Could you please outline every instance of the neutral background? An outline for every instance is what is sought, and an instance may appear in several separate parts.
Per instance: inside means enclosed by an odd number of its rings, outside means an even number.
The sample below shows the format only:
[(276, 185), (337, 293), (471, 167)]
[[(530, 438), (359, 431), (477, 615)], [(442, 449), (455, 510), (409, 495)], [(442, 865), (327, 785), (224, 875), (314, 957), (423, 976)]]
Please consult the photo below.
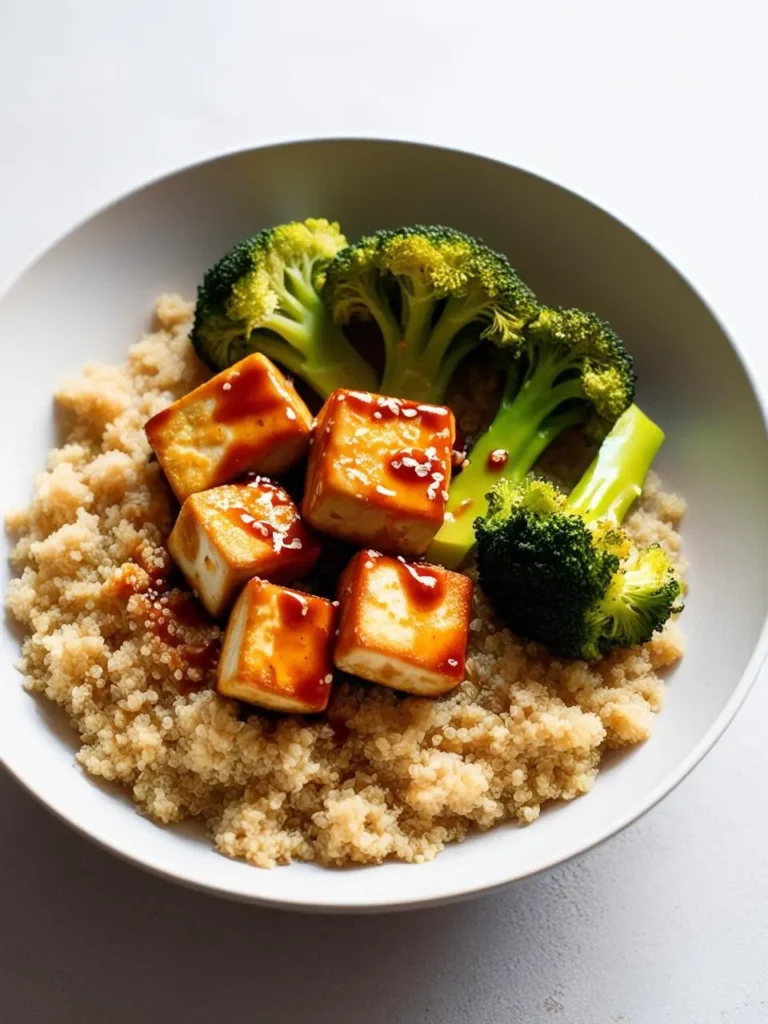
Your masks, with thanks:
[[(562, 182), (612, 210), (656, 244), (708, 295), (768, 390), (764, 310), (768, 213), (765, 111), (768, 14), (762, 1), (650, 0), (638, 5), (609, 0), (316, 2), (271, 0), (131, 0), (0, 0), (0, 281), (15, 271), (38, 247), (102, 203), (149, 177), (209, 154), (267, 139), (326, 134), (380, 134), (446, 143), (507, 159)], [(12, 782), (0, 776), (0, 943), (0, 1020), (9, 1024), (243, 1020), (353, 1024), (464, 1023), (757, 1024), (768, 1020), (768, 677), (763, 676), (721, 744), (672, 796), (624, 834), (571, 864), (473, 903), (398, 916), (349, 918), (305, 917), (222, 903), (144, 875), (87, 844), (48, 815)]]

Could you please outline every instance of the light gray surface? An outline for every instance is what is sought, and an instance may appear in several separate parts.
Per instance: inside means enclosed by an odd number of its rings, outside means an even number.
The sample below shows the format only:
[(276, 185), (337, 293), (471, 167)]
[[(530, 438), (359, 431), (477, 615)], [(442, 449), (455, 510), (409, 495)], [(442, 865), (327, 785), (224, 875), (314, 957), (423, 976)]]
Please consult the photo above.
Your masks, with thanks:
[[(765, 8), (757, 3), (651, 2), (635, 11), (613, 2), (390, 3), (386, 5), (294, 3), (268, 13), (257, 3), (6, 1), (0, 8), (0, 279), (48, 238), (116, 192), (181, 162), (254, 140), (301, 134), (386, 133), (475, 148), (546, 173), (606, 205), (662, 247), (711, 299), (768, 388), (764, 338), (751, 326), (764, 289), (764, 237), (768, 223), (763, 122)], [(724, 740), (675, 794), (622, 836), (570, 865), (476, 903), (398, 917), (346, 919), (301, 918), (216, 902), (140, 874), (75, 837), (2, 777), (0, 855), (4, 905), (0, 967), (0, 1019), (14, 1022), (204, 1020), (252, 1015), (264, 1021), (405, 1022), (619, 1022), (623, 1024), (760, 1022), (768, 1019), (768, 872), (765, 868), (768, 692), (764, 676)], [(470, 77), (467, 50), (478, 65), (477, 81)]]

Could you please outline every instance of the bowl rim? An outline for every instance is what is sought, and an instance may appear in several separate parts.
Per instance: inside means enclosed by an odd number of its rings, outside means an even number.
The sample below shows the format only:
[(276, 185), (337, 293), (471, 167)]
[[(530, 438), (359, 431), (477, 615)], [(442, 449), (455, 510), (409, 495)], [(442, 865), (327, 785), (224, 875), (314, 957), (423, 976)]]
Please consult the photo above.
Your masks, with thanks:
[[(128, 853), (115, 841), (104, 839), (57, 807), (36, 784), (6, 760), (5, 753), (0, 751), (0, 761), (9, 775), (52, 814), (95, 845), (152, 874), (184, 886), (232, 900), (270, 908), (309, 912), (358, 913), (410, 910), (467, 900), (478, 895), (496, 892), (520, 880), (545, 872), (568, 862), (612, 838), (648, 812), (683, 781), (723, 735), (744, 702), (768, 656), (768, 608), (761, 629), (748, 662), (725, 706), (693, 749), (663, 781), (587, 839), (571, 842), (562, 853), (550, 856), (535, 867), (514, 873), (498, 882), (469, 884), (458, 879), (441, 894), (420, 899), (399, 899), (397, 894), (350, 903), (332, 899), (326, 901), (276, 897), (245, 892), (234, 886), (193, 879), (182, 871), (172, 872), (153, 863), (151, 858)], [(720, 316), (682, 270), (642, 233), (601, 204), (557, 180), (521, 165), (473, 149), (405, 137), (390, 137), (362, 132), (352, 134), (273, 136), (232, 149), (216, 150), (199, 159), (171, 166), (122, 191), (64, 228), (51, 240), (42, 244), (0, 283), (0, 304), (33, 267), (74, 233), (121, 202), (179, 174), (252, 152), (312, 144), (368, 143), (406, 146), (465, 156), (519, 172), (557, 188), (608, 217), (656, 254), (684, 283), (717, 324), (735, 356), (754, 397), (765, 433), (768, 438), (768, 393), (764, 394), (746, 353), (742, 351)]]

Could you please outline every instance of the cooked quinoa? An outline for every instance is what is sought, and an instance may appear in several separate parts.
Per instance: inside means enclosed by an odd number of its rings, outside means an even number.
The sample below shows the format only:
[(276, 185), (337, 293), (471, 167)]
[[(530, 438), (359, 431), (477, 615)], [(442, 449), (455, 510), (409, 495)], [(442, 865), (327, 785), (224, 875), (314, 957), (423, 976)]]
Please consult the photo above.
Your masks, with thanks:
[[(337, 682), (327, 714), (315, 719), (263, 714), (217, 695), (213, 690), (219, 628), (206, 619), (172, 615), (184, 594), (158, 595), (154, 580), (169, 570), (164, 543), (173, 523), (174, 504), (143, 433), (146, 420), (207, 377), (186, 336), (192, 307), (174, 295), (158, 299), (155, 330), (132, 347), (124, 366), (89, 365), (81, 378), (63, 383), (56, 397), (68, 423), (64, 445), (50, 452), (48, 470), (37, 477), (31, 507), (8, 516), (8, 527), (16, 539), (8, 607), (27, 632), (19, 665), (27, 687), (64, 707), (81, 740), (77, 760), (89, 772), (127, 787), (141, 811), (166, 824), (192, 815), (203, 819), (219, 851), (265, 868), (297, 858), (335, 864), (379, 862), (388, 856), (414, 862), (433, 858), (445, 844), (508, 819), (533, 823), (544, 801), (573, 798), (591, 789), (604, 750), (646, 740), (665, 690), (658, 673), (682, 657), (684, 640), (674, 622), (643, 647), (617, 653), (597, 664), (554, 659), (499, 627), (477, 587), (465, 682), (440, 700), (405, 698), (388, 689), (351, 681)], [(642, 543), (659, 540), (681, 564), (678, 525), (685, 505), (651, 479), (626, 528)]]

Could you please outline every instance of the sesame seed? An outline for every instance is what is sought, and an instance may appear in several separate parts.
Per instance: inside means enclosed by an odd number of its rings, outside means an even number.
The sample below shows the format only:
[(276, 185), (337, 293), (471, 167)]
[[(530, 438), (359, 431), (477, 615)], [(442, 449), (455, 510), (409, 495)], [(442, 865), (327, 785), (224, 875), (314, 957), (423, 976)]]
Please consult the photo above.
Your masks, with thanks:
[(381, 420), (382, 418), (382, 414), (378, 410), (373, 412), (373, 418), (377, 420)]
[(410, 408), (406, 408), (402, 410), (402, 415), (407, 418), (412, 418), (416, 417), (418, 413), (416, 409)]
[(381, 485), (377, 485), (375, 489), (377, 493), (386, 496), (396, 496), (397, 492), (394, 490), (386, 488)]
[(288, 407), (286, 410), (286, 417), (290, 420), (296, 420), (296, 413), (292, 408)]
[(458, 663), (458, 661), (454, 659), (450, 658), (446, 661), (448, 665), (453, 668), (457, 667)]
[(333, 676), (331, 672), (324, 677), (324, 682), (327, 684), (331, 683), (333, 679)]
[(368, 559), (364, 564), (364, 567), (369, 569), (373, 567), (374, 564), (372, 560)]
[(449, 492), (445, 490), (441, 492), (443, 500), (446, 501), (449, 499)]
[(228, 382), (225, 382), (222, 386), (223, 390), (227, 391), (231, 390), (232, 385)]

